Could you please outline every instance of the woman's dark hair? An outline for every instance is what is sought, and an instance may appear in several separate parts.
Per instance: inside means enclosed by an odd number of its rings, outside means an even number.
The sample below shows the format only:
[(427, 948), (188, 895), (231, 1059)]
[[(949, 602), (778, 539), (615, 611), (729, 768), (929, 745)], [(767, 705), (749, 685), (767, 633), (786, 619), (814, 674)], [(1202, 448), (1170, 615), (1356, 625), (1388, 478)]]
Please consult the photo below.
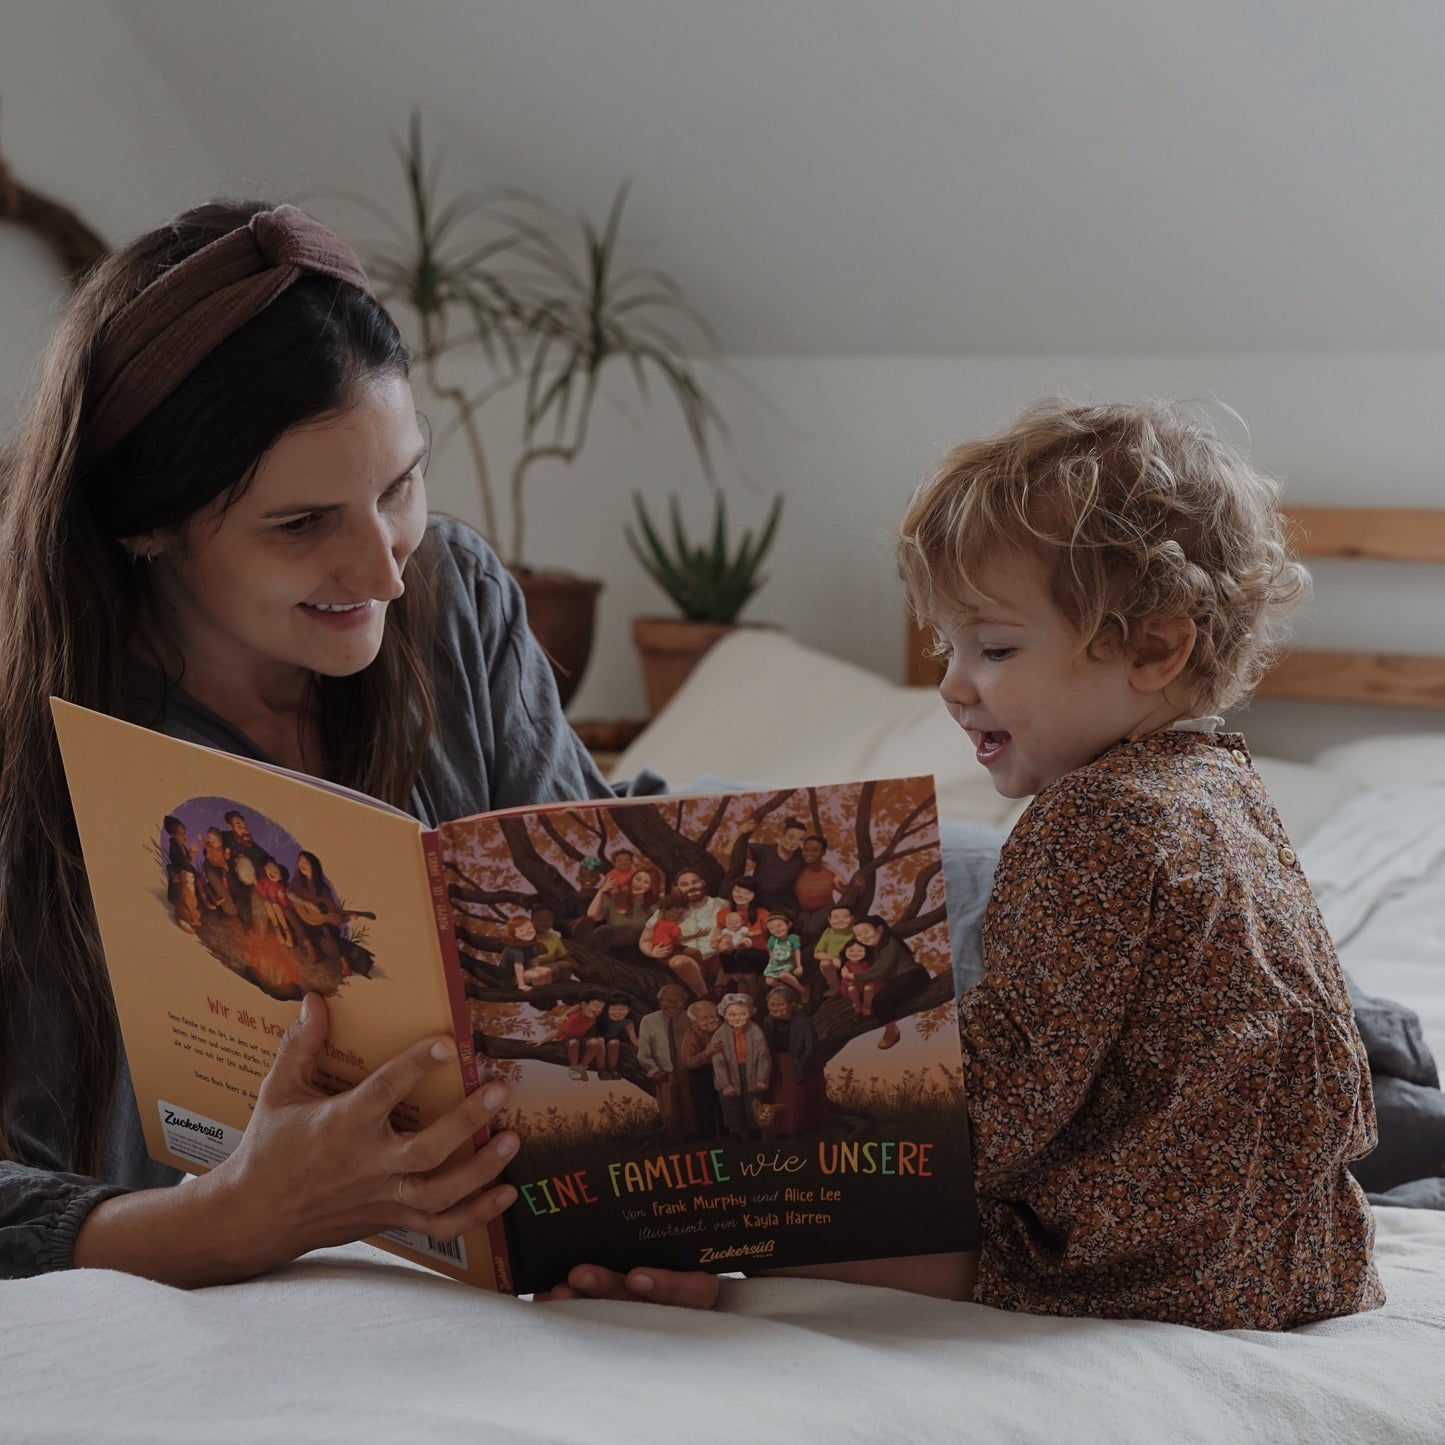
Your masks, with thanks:
[(319, 858), (314, 853), (307, 850), (299, 850), (298, 855), (298, 866), (301, 859), (305, 859), (310, 870), (310, 887), (318, 891), (331, 892), (331, 887)]
[[(220, 345), (109, 453), (91, 459), (85, 452), (86, 421), (93, 412), (92, 377), (107, 329), (120, 311), (166, 271), (268, 207), (257, 201), (201, 205), (109, 257), (92, 271), (61, 319), (44, 355), (26, 411), (0, 457), (0, 919), (0, 1037), (5, 1037), (21, 990), (56, 982), (77, 1027), (69, 1167), (97, 1174), (119, 1059), (117, 1023), (48, 702), (52, 695), (116, 716), (122, 712), (122, 679), (129, 661), (142, 653), (165, 681), (153, 715), (130, 720), (158, 724), (168, 688), (185, 685), (181, 658), (149, 622), (150, 569), (134, 560), (121, 541), (182, 523), (216, 501), (225, 509), (245, 493), (263, 456), (289, 429), (350, 406), (368, 379), (407, 373), (407, 354), (393, 321), (372, 297), (346, 282), (315, 276), (300, 279)], [(375, 661), (355, 676), (313, 680), (328, 776), (397, 805), (406, 805), (435, 723), (431, 661), (433, 586), (430, 547), (424, 543), (408, 562), (405, 595), (389, 605), (382, 647)], [(0, 1094), (0, 1156), (8, 1157), (9, 1099)]]

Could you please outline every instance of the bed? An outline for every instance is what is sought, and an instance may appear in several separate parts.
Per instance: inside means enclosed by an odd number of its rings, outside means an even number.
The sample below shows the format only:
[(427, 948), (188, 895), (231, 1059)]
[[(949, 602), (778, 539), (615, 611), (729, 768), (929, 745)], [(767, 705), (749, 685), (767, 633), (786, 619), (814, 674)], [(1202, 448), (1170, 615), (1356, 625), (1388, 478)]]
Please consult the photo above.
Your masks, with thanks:
[[(0, 1441), (196, 1441), (609, 1441), (923, 1441), (959, 1437), (1021, 1441), (1445, 1441), (1445, 1207), (1433, 1186), (1445, 1172), (1445, 1122), (1431, 1057), (1445, 1057), (1445, 709), (1445, 659), (1288, 658), (1269, 684), (1280, 696), (1392, 700), (1419, 710), (1419, 732), (1381, 748), (1362, 737), (1308, 762), (1257, 759), (1318, 893), (1371, 1031), (1377, 1097), (1390, 1096), (1410, 1134), (1374, 1180), (1378, 1265), (1390, 1300), (1383, 1310), (1281, 1334), (1211, 1334), (1168, 1325), (1029, 1317), (834, 1283), (725, 1279), (720, 1307), (709, 1315), (606, 1301), (543, 1306), (472, 1291), (361, 1245), (318, 1253), (243, 1286), (186, 1293), (112, 1273), (78, 1272), (7, 1284), (0, 1298)], [(1018, 808), (997, 796), (927, 686), (901, 686), (772, 632), (748, 631), (718, 645), (671, 704), (616, 762), (618, 778), (649, 765), (669, 778), (797, 785), (859, 777), (934, 772), (945, 841), (958, 984), (977, 976), (977, 927), (995, 854)], [(737, 676), (786, 676), (805, 703), (798, 728), (781, 732), (770, 712), (735, 706)], [(1388, 533), (1413, 556), (1429, 544), (1445, 560), (1445, 516), (1429, 514)], [(1362, 527), (1300, 513), (1300, 532), (1358, 548)], [(909, 678), (926, 683), (927, 659), (911, 652)]]

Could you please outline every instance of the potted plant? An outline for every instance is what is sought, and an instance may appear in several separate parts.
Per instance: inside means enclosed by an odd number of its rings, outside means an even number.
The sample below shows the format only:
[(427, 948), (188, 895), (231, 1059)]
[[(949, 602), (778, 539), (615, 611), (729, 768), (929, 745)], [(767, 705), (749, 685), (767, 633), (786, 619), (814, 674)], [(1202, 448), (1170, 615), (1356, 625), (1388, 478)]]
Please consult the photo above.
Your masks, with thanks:
[[(699, 381), (693, 353), (718, 354), (717, 337), (672, 277), (622, 263), (618, 243), (627, 185), (620, 186), (601, 228), (580, 215), (570, 233), (559, 237), (556, 219), (543, 203), (518, 192), (463, 192), (443, 201), (439, 196), (440, 162), (427, 162), (419, 116), (413, 112), (408, 140), (396, 145), (405, 173), (410, 215), (407, 227), (391, 224), (398, 242), (371, 250), (367, 260), (382, 296), (409, 311), (418, 373), (422, 385), (452, 412), (438, 444), (462, 433), (480, 496), (483, 532), (524, 588), (532, 628), (552, 659), (564, 705), (576, 689), (589, 656), (599, 581), (531, 567), (526, 552), (525, 486), (529, 471), (545, 458), (571, 465), (582, 452), (603, 368), (622, 360), (645, 400), (650, 377), (660, 381), (680, 410), (703, 470), (711, 477), (711, 440), (723, 430), (720, 415)], [(506, 539), (478, 414), (489, 399), (517, 385), (525, 389), (523, 425), (507, 486)], [(446, 372), (446, 361), (461, 347), (482, 355), (494, 373), (486, 386), (471, 392)]]
[(638, 561), (683, 615), (676, 618), (641, 617), (634, 620), (632, 633), (641, 658), (649, 712), (657, 714), (678, 690), (703, 654), (724, 636), (742, 626), (736, 619), (744, 606), (768, 578), (758, 570), (773, 543), (783, 507), (783, 496), (775, 496), (760, 532), (745, 531), (735, 547), (729, 543), (725, 501), (718, 493), (709, 540), (694, 545), (683, 524), (677, 497), (669, 498), (671, 541), (664, 543), (639, 494), (633, 496), (638, 530), (625, 526), (626, 540)]

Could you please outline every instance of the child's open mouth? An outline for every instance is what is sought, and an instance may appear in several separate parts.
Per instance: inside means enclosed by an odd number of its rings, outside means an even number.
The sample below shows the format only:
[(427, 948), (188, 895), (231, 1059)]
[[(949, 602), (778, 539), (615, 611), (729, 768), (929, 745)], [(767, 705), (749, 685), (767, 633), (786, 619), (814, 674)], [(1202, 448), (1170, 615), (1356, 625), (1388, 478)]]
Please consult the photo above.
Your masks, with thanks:
[(989, 731), (982, 734), (977, 750), (977, 760), (985, 766), (990, 765), (998, 759), (1006, 749), (1011, 739), (1011, 734), (1001, 731)]

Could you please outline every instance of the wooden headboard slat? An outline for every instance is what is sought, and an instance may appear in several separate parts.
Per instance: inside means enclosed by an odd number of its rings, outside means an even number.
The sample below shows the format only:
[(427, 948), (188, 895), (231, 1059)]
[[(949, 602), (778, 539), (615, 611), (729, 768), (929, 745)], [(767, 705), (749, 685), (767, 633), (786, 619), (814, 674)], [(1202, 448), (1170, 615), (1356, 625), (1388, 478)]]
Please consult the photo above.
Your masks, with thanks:
[(1389, 705), (1422, 708), (1445, 708), (1445, 659), (1403, 655), (1385, 655), (1332, 651), (1302, 651), (1285, 654), (1255, 690), (1260, 697)]
[(1383, 509), (1286, 508), (1284, 512), (1289, 524), (1291, 542), (1300, 557), (1426, 562), (1445, 562), (1445, 514), (1437, 510)]
[[(1336, 651), (1295, 651), (1284, 656), (1256, 691), (1262, 697), (1445, 709), (1445, 657), (1408, 656)], [(1301, 557), (1435, 563), (1445, 562), (1445, 510), (1294, 507), (1285, 509), (1293, 545)], [(943, 671), (942, 661), (929, 655), (932, 633), (909, 619), (905, 674), (909, 685), (937, 686)]]

